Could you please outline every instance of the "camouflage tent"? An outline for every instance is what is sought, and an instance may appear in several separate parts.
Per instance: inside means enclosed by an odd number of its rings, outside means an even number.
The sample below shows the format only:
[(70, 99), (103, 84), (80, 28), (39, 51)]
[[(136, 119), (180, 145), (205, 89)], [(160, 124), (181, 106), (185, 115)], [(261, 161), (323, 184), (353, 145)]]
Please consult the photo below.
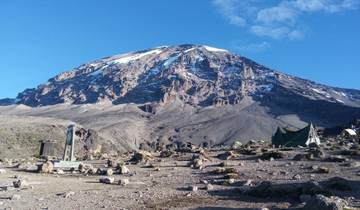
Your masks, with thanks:
[(301, 146), (307, 146), (313, 143), (317, 144), (318, 145), (320, 144), (320, 140), (315, 129), (312, 124), (310, 124), (304, 128), (297, 131), (290, 130), (286, 128), (283, 128), (279, 127), (274, 135), (272, 139), (272, 144), (278, 147), (279, 146), (285, 146), (292, 147), (300, 145)]

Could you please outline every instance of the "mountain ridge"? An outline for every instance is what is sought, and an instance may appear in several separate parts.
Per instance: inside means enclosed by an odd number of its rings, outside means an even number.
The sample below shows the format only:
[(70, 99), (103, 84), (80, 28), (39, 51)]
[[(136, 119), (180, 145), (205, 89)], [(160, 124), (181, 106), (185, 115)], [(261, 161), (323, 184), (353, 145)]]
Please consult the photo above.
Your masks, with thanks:
[[(166, 101), (174, 95), (183, 97), (183, 102), (202, 106), (232, 104), (238, 103), (245, 96), (260, 97), (279, 85), (312, 98), (330, 101), (356, 107), (360, 107), (360, 91), (349, 89), (335, 88), (288, 75), (268, 68), (245, 57), (229, 53), (229, 51), (203, 45), (184, 44), (186, 45), (164, 46), (107, 57), (83, 64), (73, 70), (61, 73), (35, 88), (26, 90), (20, 93), (16, 99), (17, 103), (32, 106), (39, 106), (56, 104), (60, 103), (77, 104), (95, 103), (108, 100), (114, 104), (125, 103), (146, 103)], [(133, 95), (146, 98), (143, 100), (138, 100)], [(296, 89), (289, 86), (305, 87)], [(306, 94), (300, 93), (308, 91)]]

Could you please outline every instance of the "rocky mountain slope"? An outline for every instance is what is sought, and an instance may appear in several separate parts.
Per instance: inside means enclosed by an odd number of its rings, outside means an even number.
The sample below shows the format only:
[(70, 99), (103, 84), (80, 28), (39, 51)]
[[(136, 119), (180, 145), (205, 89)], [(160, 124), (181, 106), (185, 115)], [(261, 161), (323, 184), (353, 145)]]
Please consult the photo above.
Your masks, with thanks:
[(225, 50), (201, 45), (181, 45), (177, 46), (166, 46), (104, 58), (80, 66), (70, 71), (62, 73), (33, 89), (28, 89), (18, 95), (16, 99), (2, 100), (4, 106), (0, 107), (0, 117), (10, 115), (69, 120), (99, 132), (99, 136), (117, 149), (128, 150), (156, 143), (168, 144), (175, 141), (190, 141), (198, 144), (206, 142), (217, 144), (229, 144), (237, 139), (244, 142), (254, 139), (269, 139), (278, 125), (300, 128), (310, 121), (319, 126), (326, 127), (346, 123), (360, 117), (360, 91), (330, 87), (275, 71), (244, 57), (233, 54)]
[(245, 97), (250, 97), (258, 101), (266, 101), (269, 95), (280, 95), (285, 97), (292, 94), (312, 100), (320, 100), (341, 105), (360, 107), (360, 92), (329, 87), (294, 77), (269, 69), (246, 58), (231, 53), (227, 51), (206, 46), (186, 45), (169, 47), (165, 46), (126, 54), (109, 57), (82, 65), (71, 71), (60, 74), (34, 89), (28, 89), (18, 95), (16, 102), (30, 106), (42, 106), (62, 103), (73, 104), (97, 103), (107, 101), (117, 104), (134, 103), (139, 104), (153, 102), (166, 104), (177, 98), (187, 104), (203, 107), (213, 105), (220, 106), (228, 104), (237, 104)]

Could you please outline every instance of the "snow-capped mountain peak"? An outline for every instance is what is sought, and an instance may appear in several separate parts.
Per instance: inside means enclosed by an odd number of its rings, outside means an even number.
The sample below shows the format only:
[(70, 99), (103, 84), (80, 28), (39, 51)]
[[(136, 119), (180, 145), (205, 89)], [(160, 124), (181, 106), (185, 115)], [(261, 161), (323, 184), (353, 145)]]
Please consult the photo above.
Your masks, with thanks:
[(226, 50), (204, 45), (193, 45), (187, 44), (175, 46), (164, 46), (107, 57), (80, 66), (70, 71), (62, 73), (52, 78), (48, 82), (33, 89), (26, 90), (18, 95), (17, 102), (32, 106), (38, 106), (62, 103), (78, 104), (89, 103), (95, 103), (106, 100), (115, 104), (128, 103), (155, 103), (166, 104), (176, 99), (192, 106), (220, 106), (228, 104), (237, 104), (245, 98), (251, 98), (256, 101), (263, 102), (280, 95), (285, 97), (294, 95), (312, 100), (320, 100), (338, 104), (356, 107), (360, 105), (360, 95), (359, 91), (328, 87), (306, 80), (290, 76), (268, 68), (246, 58), (232, 53)]

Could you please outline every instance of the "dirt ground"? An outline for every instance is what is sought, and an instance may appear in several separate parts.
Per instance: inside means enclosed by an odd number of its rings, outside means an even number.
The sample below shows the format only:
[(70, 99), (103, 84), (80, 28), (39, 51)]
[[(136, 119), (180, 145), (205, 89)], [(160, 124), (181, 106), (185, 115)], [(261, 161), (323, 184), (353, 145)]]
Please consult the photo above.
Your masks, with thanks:
[[(298, 209), (303, 206), (303, 202), (290, 196), (275, 198), (261, 198), (253, 197), (240, 193), (239, 188), (251, 179), (253, 187), (265, 180), (274, 183), (304, 183), (310, 180), (314, 180), (318, 182), (334, 177), (341, 177), (351, 181), (352, 190), (348, 191), (334, 190), (333, 194), (347, 201), (352, 208), (360, 208), (360, 166), (355, 164), (350, 166), (340, 162), (333, 162), (322, 159), (309, 161), (294, 161), (293, 157), (297, 154), (304, 153), (305, 149), (296, 149), (285, 152), (287, 157), (271, 160), (260, 160), (258, 155), (240, 155), (231, 160), (227, 160), (225, 168), (236, 168), (236, 176), (231, 182), (221, 174), (212, 173), (225, 161), (220, 159), (216, 156), (227, 151), (213, 151), (207, 152), (208, 161), (204, 161), (204, 169), (196, 169), (188, 166), (194, 153), (176, 153), (173, 157), (160, 158), (158, 153), (153, 153), (154, 159), (145, 163), (133, 164), (125, 163), (131, 173), (122, 175), (118, 174), (111, 175), (115, 178), (114, 184), (104, 184), (99, 182), (99, 178), (107, 176), (81, 174), (77, 172), (61, 174), (46, 174), (31, 172), (3, 163), (1, 168), (6, 170), (0, 174), (0, 209), (134, 209), (250, 209), (259, 209), (263, 208), (276, 209)], [(314, 171), (313, 166), (326, 167), (330, 169), (329, 173), (320, 174)], [(98, 168), (106, 168), (105, 160), (87, 162)], [(25, 180), (28, 184), (19, 188), (13, 188), (13, 182), (18, 179)], [(348, 163), (358, 163), (360, 156), (350, 156)], [(118, 184), (119, 179), (129, 179), (129, 184), (123, 186)], [(124, 156), (119, 159), (127, 162), (131, 156)], [(212, 189), (207, 189), (207, 183), (212, 183)], [(198, 189), (193, 190), (195, 185)]]

